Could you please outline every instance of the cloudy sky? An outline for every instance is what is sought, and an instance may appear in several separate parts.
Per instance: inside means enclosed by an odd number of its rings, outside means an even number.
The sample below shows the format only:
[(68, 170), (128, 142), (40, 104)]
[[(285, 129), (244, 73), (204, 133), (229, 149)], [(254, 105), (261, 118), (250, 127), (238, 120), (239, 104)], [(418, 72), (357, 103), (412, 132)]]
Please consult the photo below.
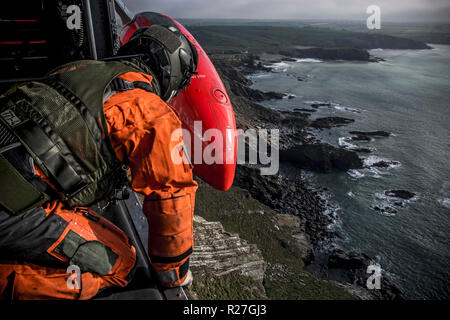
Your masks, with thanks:
[(131, 11), (154, 11), (168, 14), (177, 18), (239, 18), (262, 19), (331, 19), (335, 20), (346, 19), (358, 20), (367, 18), (366, 10), (369, 5), (378, 5), (381, 9), (382, 18), (386, 21), (401, 22), (405, 21), (412, 22), (433, 21), (450, 22), (450, 0), (444, 0), (219, 0), (123, 0)]

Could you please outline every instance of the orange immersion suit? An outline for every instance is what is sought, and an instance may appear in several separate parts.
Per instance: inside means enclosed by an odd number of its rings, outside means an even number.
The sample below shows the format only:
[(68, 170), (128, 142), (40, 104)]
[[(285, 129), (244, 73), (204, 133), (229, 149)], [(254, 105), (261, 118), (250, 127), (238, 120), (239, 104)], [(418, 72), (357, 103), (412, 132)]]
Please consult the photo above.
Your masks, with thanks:
[[(10, 216), (0, 211), (0, 271), (0, 299), (89, 299), (94, 297), (103, 289), (113, 286), (125, 287), (129, 283), (136, 258), (135, 250), (126, 234), (109, 221), (87, 208), (68, 208), (59, 200), (54, 199), (20, 216)], [(153, 267), (161, 283), (168, 287), (180, 285), (186, 278), (189, 265), (189, 258), (193, 248), (193, 211), (197, 184), (193, 179), (192, 169), (185, 161), (178, 165), (172, 161), (171, 155), (174, 148), (179, 148), (182, 138), (172, 141), (172, 133), (181, 127), (181, 122), (173, 109), (155, 94), (141, 89), (134, 89), (123, 92), (118, 92), (104, 102), (104, 111), (110, 138), (118, 159), (130, 166), (132, 179), (131, 184), (133, 190), (146, 196), (143, 207), (149, 226), (148, 248)], [(66, 269), (70, 264), (83, 264), (80, 286), (67, 286), (71, 276)], [(143, 73), (129, 72), (119, 76), (126, 81), (143, 81), (151, 84), (152, 77)], [(39, 168), (34, 164), (35, 174), (48, 184), (51, 184)], [(182, 148), (179, 153), (183, 156)]]

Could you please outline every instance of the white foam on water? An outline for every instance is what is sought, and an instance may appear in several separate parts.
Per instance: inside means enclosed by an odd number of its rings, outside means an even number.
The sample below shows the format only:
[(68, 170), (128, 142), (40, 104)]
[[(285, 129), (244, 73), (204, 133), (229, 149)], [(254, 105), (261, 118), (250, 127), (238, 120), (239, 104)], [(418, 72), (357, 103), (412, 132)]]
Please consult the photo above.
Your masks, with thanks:
[(293, 97), (295, 98), (298, 96), (292, 93), (285, 92), (284, 94), (286, 95), (282, 98), (285, 99), (289, 99), (289, 97)]
[(282, 72), (286, 72), (290, 66), (288, 63), (284, 62), (280, 62), (271, 64), (268, 65), (264, 65), (264, 67), (273, 69), (271, 70), (273, 71)]
[(332, 101), (321, 101), (315, 100), (309, 101), (310, 100), (306, 101), (303, 101), (304, 104), (310, 104), (308, 105), (317, 104), (328, 104), (331, 106), (325, 106), (327, 107), (331, 107), (338, 106), (339, 104), (331, 102)]
[(401, 163), (398, 161), (396, 161), (388, 159), (374, 155), (371, 155), (363, 159), (363, 162), (364, 166), (372, 169), (376, 169), (374, 171), (380, 172), (378, 168), (373, 168), (372, 166), (380, 162), (384, 162), (388, 163), (388, 167), (384, 168), (389, 170), (392, 169), (397, 168), (401, 166)]
[[(339, 137), (338, 140), (338, 145), (348, 150), (357, 150), (361, 148), (360, 146), (351, 143), (348, 141), (352, 141), (352, 137)], [(374, 147), (366, 147), (365, 145), (364, 149), (368, 149), (372, 151), (374, 151), (377, 149)]]
[(383, 174), (386, 174), (382, 172), (377, 168), (371, 168), (370, 167), (369, 172), (373, 174), (372, 176), (373, 178), (377, 178), (377, 179), (381, 178)]
[(269, 73), (259, 73), (255, 74), (252, 74), (247, 76), (246, 78), (249, 79), (256, 79), (267, 78), (271, 76), (271, 74)]
[[(395, 213), (386, 211), (383, 211), (384, 208), (388, 207), (392, 209), (396, 210), (398, 209), (393, 208), (389, 202), (387, 201), (379, 201), (373, 203), (370, 208), (378, 214), (379, 214), (383, 216), (391, 217), (396, 215)], [(382, 210), (377, 210), (374, 208), (378, 207), (378, 208)]]
[(450, 198), (441, 198), (443, 199), (438, 199), (438, 203), (443, 206), (449, 209), (450, 209)]
[(319, 59), (307, 58), (303, 58), (301, 59), (296, 59), (296, 62), (299, 63), (319, 63), (323, 62), (323, 61)]
[(339, 146), (343, 147), (347, 149), (353, 149), (358, 148), (358, 146), (348, 142), (351, 138), (352, 137), (340, 137), (338, 140), (338, 142)]
[(334, 108), (339, 111), (342, 111), (354, 113), (362, 113), (362, 110), (357, 108), (345, 107), (346, 106), (335, 105)]
[(365, 177), (365, 175), (359, 171), (354, 169), (351, 169), (347, 171), (347, 175), (348, 174), (352, 177), (356, 179), (359, 179)]

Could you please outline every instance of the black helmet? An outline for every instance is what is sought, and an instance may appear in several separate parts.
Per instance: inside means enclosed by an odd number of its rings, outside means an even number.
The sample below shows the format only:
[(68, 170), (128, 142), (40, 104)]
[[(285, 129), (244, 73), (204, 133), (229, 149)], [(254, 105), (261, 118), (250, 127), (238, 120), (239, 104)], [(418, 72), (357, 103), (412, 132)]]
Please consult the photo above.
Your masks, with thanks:
[(136, 30), (128, 42), (119, 49), (118, 56), (122, 55), (143, 54), (142, 60), (153, 72), (156, 76), (161, 88), (161, 98), (166, 101), (177, 95), (183, 89), (189, 86), (191, 78), (198, 66), (198, 54), (194, 46), (177, 28), (158, 25), (153, 25), (149, 27), (143, 27)]

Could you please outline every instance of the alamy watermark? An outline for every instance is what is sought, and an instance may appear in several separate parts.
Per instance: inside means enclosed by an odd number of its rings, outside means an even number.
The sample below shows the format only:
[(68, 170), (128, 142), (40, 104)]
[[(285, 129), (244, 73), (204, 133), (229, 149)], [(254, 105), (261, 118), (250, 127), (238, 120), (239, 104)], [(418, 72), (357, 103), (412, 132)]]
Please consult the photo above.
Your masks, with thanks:
[[(236, 130), (232, 129), (226, 129), (224, 133), (218, 129), (208, 129), (203, 132), (202, 121), (195, 121), (194, 124), (193, 138), (192, 140), (191, 132), (185, 129), (177, 129), (172, 133), (171, 140), (177, 143), (171, 151), (171, 157), (174, 164), (205, 164), (209, 165), (214, 164), (249, 164), (262, 165), (261, 170), (261, 175), (274, 175), (278, 173), (279, 167), (279, 129), (249, 129), (245, 131), (241, 129)], [(235, 157), (235, 144), (237, 140), (237, 157)], [(193, 139), (193, 145), (190, 144)]]
[(70, 275), (66, 281), (67, 288), (71, 290), (80, 290), (81, 288), (81, 271), (79, 266), (75, 265), (71, 265), (67, 268), (66, 273), (70, 274)]
[(381, 288), (381, 276), (382, 278), (381, 270), (382, 270), (380, 266), (378, 265), (369, 265), (367, 268), (366, 273), (372, 275), (368, 277), (368, 278), (366, 282), (366, 287), (370, 290), (380, 290)]
[(367, 19), (366, 23), (369, 30), (377, 30), (381, 29), (381, 10), (379, 6), (375, 5), (371, 5), (367, 7), (366, 13), (371, 15), (367, 18)]
[(81, 29), (81, 10), (79, 6), (75, 5), (71, 5), (67, 7), (66, 12), (69, 16), (66, 21), (66, 25), (69, 30), (73, 30), (75, 29), (77, 30)]

